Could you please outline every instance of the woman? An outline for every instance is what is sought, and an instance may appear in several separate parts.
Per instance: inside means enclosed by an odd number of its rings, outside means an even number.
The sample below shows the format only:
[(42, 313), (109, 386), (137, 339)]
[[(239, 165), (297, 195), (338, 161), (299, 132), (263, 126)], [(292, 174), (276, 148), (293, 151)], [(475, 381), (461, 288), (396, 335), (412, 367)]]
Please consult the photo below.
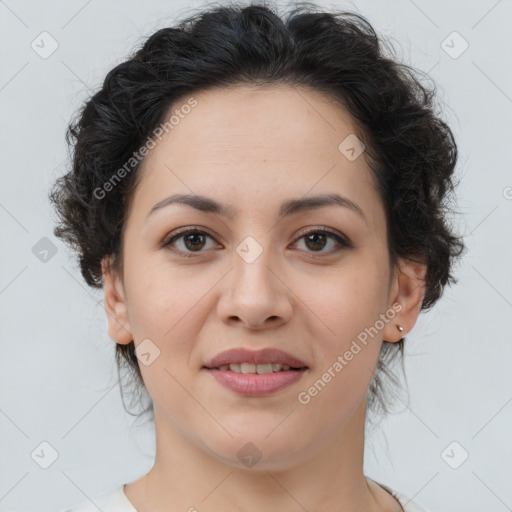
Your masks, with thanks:
[(90, 286), (103, 288), (109, 335), (116, 343), (118, 369), (126, 363), (150, 397), (156, 432), (156, 459), (149, 473), (73, 510), (123, 511), (194, 510), (394, 512), (425, 510), (402, 494), (363, 474), (364, 433), (368, 412), (387, 411), (390, 399), (384, 393), (384, 379), (421, 311), (434, 306), (447, 283), (453, 282), (452, 261), (463, 252), (463, 242), (452, 232), (445, 214), (458, 152), (451, 130), (434, 113), (434, 92), (421, 85), (411, 69), (386, 56), (384, 44), (364, 18), (354, 13), (326, 13), (305, 2), (282, 18), (265, 5), (215, 7), (190, 17), (176, 27), (157, 31), (127, 60), (109, 72), (100, 91), (91, 98), (69, 128), (68, 141), (73, 147), (72, 170), (57, 182), (50, 196), (61, 218), (55, 233), (77, 250), (83, 277)]

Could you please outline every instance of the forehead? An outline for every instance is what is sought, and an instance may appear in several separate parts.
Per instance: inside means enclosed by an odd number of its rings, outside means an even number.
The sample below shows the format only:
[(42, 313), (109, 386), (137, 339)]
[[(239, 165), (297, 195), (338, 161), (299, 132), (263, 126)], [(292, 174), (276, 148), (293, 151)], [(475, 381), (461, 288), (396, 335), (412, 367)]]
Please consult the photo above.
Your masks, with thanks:
[[(216, 196), (224, 202), (226, 195), (245, 204), (255, 207), (271, 195), (298, 197), (306, 195), (309, 191), (321, 193), (332, 192), (336, 189), (344, 194), (365, 202), (367, 198), (361, 196), (375, 193), (373, 179), (363, 155), (351, 161), (339, 148), (348, 137), (361, 136), (351, 115), (332, 98), (309, 88), (285, 86), (245, 86), (215, 88), (186, 96), (173, 104), (166, 117), (174, 116), (172, 129), (165, 133), (146, 157), (142, 166), (142, 179), (136, 192), (145, 207), (175, 192)], [(196, 103), (192, 108), (182, 106)]]
[[(186, 155), (188, 162), (210, 154), (229, 161), (240, 157), (244, 154), (276, 160), (281, 159), (292, 159), (296, 151), (313, 156), (327, 152), (332, 156), (339, 154), (338, 146), (344, 136), (357, 131), (352, 117), (332, 98), (311, 89), (280, 85), (266, 86), (240, 85), (227, 88), (214, 88), (193, 95), (197, 105), (179, 119), (173, 118), (178, 122), (165, 137), (166, 148), (181, 156), (180, 149), (188, 149), (195, 144), (197, 150)], [(187, 98), (183, 97), (172, 105), (171, 113), (184, 108)]]

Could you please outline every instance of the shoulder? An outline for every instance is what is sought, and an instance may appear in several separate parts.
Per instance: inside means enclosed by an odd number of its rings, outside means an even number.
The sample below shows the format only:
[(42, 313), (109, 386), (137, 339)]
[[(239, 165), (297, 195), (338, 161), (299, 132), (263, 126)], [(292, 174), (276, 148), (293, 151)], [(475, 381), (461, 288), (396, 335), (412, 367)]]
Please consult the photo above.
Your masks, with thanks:
[(405, 512), (430, 512), (430, 511), (419, 505), (406, 495), (381, 484), (378, 484), (383, 487), (395, 497), (399, 502), (403, 508)]
[(71, 509), (61, 512), (98, 512), (99, 509), (103, 512), (137, 512), (124, 493), (124, 484), (121, 484), (114, 489), (106, 493), (104, 493), (96, 497), (79, 503)]

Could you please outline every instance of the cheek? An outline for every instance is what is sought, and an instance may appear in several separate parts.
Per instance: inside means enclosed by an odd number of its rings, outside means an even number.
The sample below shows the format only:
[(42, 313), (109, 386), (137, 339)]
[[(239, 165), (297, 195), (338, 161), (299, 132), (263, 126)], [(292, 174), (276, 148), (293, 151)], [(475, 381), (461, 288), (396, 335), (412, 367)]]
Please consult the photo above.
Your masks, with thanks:
[(358, 265), (347, 265), (347, 267), (334, 269), (319, 280), (314, 278), (303, 280), (299, 293), (308, 307), (317, 315), (319, 324), (324, 326), (322, 333), (331, 334), (331, 338), (339, 338), (344, 339), (357, 335), (361, 330), (374, 324), (387, 305), (387, 269), (380, 267), (375, 260), (365, 262), (362, 258)]
[[(143, 341), (158, 355), (149, 366), (141, 365), (141, 371), (149, 390), (154, 383), (170, 380), (169, 372), (182, 382), (193, 366), (199, 364), (194, 358), (194, 351), (201, 328), (208, 314), (208, 302), (205, 297), (209, 289), (213, 287), (218, 278), (210, 272), (207, 276), (203, 275), (196, 271), (194, 276), (192, 269), (172, 269), (169, 264), (138, 265), (135, 257), (126, 268), (129, 321), (136, 346)], [(149, 339), (154, 345), (148, 344)]]
[(354, 271), (328, 281), (309, 303), (311, 310), (319, 313), (316, 322), (318, 329), (313, 330), (315, 334), (314, 344), (317, 366), (301, 388), (303, 395), (299, 403), (305, 407), (311, 417), (321, 418), (334, 428), (356, 409), (366, 394), (378, 360), (382, 343), (382, 331), (379, 327), (378, 321), (385, 308), (385, 287), (377, 272), (358, 273)]
[(160, 262), (152, 262), (150, 257), (143, 259), (134, 257), (127, 262), (126, 273), (126, 281), (130, 322), (135, 338), (153, 337), (162, 341), (172, 335), (172, 332), (183, 328), (192, 322), (183, 321), (194, 308), (204, 293), (205, 281), (193, 276), (186, 270), (174, 268), (170, 265)]
[(316, 327), (310, 330), (314, 333), (315, 358), (319, 363), (312, 378), (311, 383), (321, 379), (323, 383), (328, 382), (319, 402), (335, 400), (341, 406), (350, 408), (350, 404), (353, 399), (361, 397), (369, 383), (378, 360), (382, 341), (382, 327), (379, 321), (380, 315), (385, 312), (387, 295), (387, 278), (386, 269), (380, 268), (374, 259), (370, 262), (363, 262), (360, 267), (353, 266), (338, 270), (314, 289), (315, 293), (309, 295), (307, 303), (309, 309), (315, 313), (313, 316)]

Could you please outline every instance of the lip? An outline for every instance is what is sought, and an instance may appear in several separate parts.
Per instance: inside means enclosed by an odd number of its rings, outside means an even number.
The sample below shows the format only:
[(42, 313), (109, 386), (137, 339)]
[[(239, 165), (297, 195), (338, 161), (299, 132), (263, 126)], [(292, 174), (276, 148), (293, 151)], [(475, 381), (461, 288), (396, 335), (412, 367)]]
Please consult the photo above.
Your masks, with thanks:
[(276, 392), (291, 385), (301, 379), (308, 368), (304, 367), (299, 370), (292, 370), (275, 372), (264, 374), (245, 374), (233, 372), (229, 370), (209, 369), (204, 369), (217, 380), (222, 385), (228, 389), (238, 394), (254, 397), (268, 395)]
[[(235, 363), (265, 364), (270, 363), (277, 363), (296, 368), (300, 368), (307, 367), (306, 363), (288, 353), (275, 348), (268, 348), (252, 351), (242, 347), (227, 350), (220, 353), (203, 366), (207, 369), (215, 369), (223, 365), (227, 365)], [(270, 374), (262, 374), (265, 375), (272, 375)]]

